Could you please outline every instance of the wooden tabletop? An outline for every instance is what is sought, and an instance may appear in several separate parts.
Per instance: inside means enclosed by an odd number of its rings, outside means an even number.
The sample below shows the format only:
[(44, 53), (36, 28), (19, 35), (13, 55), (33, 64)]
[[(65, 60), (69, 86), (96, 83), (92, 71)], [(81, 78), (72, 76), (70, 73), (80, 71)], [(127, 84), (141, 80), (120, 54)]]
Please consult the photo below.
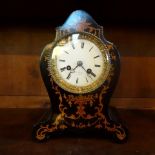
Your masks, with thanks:
[(120, 118), (123, 118), (128, 126), (130, 133), (129, 139), (127, 143), (123, 144), (116, 144), (109, 140), (100, 138), (89, 137), (85, 138), (79, 137), (61, 137), (55, 138), (50, 140), (45, 143), (37, 143), (33, 141), (31, 137), (32, 127), (47, 110), (48, 109), (0, 109), (0, 123), (1, 121), (0, 130), (0, 154), (5, 155), (15, 155), (22, 154), (29, 155), (27, 154), (36, 155), (42, 155), (40, 154), (49, 155), (115, 155), (147, 155), (155, 155), (155, 111), (137, 110), (116, 110), (119, 114)]

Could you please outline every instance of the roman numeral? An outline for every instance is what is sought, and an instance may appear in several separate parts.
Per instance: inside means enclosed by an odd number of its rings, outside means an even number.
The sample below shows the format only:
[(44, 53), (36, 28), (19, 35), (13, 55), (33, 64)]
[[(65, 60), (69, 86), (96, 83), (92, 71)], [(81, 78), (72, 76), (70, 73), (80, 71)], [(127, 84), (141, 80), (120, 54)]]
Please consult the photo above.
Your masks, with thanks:
[(70, 54), (66, 51), (63, 51), (67, 54)]
[(81, 43), (81, 48), (84, 48), (84, 42)]
[(101, 67), (101, 65), (99, 65), (95, 64), (95, 67)]
[(72, 44), (72, 48), (75, 49), (75, 47), (73, 43)]
[(65, 67), (61, 68), (60, 69), (62, 73), (66, 68), (67, 67)]
[(93, 49), (93, 45), (89, 50), (89, 52)]
[(86, 78), (86, 82), (88, 82), (87, 76)]
[(99, 57), (101, 56), (98, 55), (93, 58), (95, 59)]
[(64, 62), (66, 61), (62, 59), (58, 59), (60, 60), (59, 61)]
[(76, 85), (78, 82), (78, 77), (76, 80)]
[(70, 79), (71, 75), (71, 73), (69, 73), (67, 77), (67, 79)]

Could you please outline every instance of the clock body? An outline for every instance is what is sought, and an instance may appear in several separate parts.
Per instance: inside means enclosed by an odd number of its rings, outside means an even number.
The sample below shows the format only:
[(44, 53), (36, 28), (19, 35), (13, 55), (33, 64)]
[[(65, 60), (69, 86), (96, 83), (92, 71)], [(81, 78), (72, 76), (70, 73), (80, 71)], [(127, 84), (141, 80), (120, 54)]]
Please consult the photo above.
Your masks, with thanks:
[(39, 141), (47, 140), (54, 135), (58, 135), (58, 133), (68, 133), (73, 132), (77, 133), (80, 132), (87, 133), (89, 130), (93, 133), (98, 132), (110, 137), (121, 144), (127, 140), (127, 129), (121, 124), (112, 120), (109, 114), (109, 107), (108, 109), (109, 102), (117, 82), (119, 76), (120, 68), (119, 54), (115, 46), (104, 38), (103, 33), (103, 27), (98, 25), (86, 12), (79, 10), (73, 12), (69, 17), (64, 24), (56, 29), (56, 36), (53, 42), (45, 46), (41, 56), (40, 64), (41, 74), (49, 95), (51, 103), (50, 115), (49, 119), (40, 122), (35, 125), (33, 129), (33, 138)]

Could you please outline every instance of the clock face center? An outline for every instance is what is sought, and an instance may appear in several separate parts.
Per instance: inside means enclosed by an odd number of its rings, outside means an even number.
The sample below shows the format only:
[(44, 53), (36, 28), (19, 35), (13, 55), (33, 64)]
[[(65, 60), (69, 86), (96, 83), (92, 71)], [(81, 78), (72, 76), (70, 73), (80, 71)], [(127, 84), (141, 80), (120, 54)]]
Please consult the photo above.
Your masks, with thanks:
[(83, 64), (83, 62), (79, 60), (78, 62), (77, 60), (77, 65), (80, 66), (84, 65)]

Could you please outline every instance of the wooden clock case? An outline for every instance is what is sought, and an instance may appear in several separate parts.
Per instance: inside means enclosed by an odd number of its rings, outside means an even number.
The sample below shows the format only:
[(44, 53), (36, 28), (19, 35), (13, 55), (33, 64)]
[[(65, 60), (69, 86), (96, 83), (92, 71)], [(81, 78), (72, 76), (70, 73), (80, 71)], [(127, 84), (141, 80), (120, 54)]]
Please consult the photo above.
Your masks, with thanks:
[[(56, 29), (56, 37), (54, 41), (46, 46), (43, 51), (41, 56), (40, 65), (41, 74), (49, 95), (51, 103), (50, 116), (47, 120), (41, 121), (33, 126), (33, 138), (38, 141), (42, 142), (54, 136), (67, 133), (68, 134), (72, 133), (76, 135), (78, 133), (87, 135), (86, 134), (90, 133), (92, 135), (96, 133), (105, 137), (112, 138), (115, 142), (120, 143), (126, 142), (128, 136), (126, 127), (119, 123), (112, 120), (109, 114), (109, 105), (110, 99), (114, 90), (119, 76), (120, 70), (120, 61), (119, 54), (115, 46), (111, 43), (106, 40), (103, 35), (103, 27), (98, 25), (86, 12), (81, 10), (77, 10), (72, 13), (69, 17), (64, 24)], [(70, 93), (66, 91), (61, 88), (53, 81), (50, 69), (49, 61), (52, 53), (51, 49), (54, 43), (61, 38), (67, 35), (78, 32), (88, 33), (93, 35), (101, 39), (108, 49), (110, 58), (111, 66), (108, 77), (101, 87), (94, 91), (89, 93), (83, 94), (76, 94)]]

